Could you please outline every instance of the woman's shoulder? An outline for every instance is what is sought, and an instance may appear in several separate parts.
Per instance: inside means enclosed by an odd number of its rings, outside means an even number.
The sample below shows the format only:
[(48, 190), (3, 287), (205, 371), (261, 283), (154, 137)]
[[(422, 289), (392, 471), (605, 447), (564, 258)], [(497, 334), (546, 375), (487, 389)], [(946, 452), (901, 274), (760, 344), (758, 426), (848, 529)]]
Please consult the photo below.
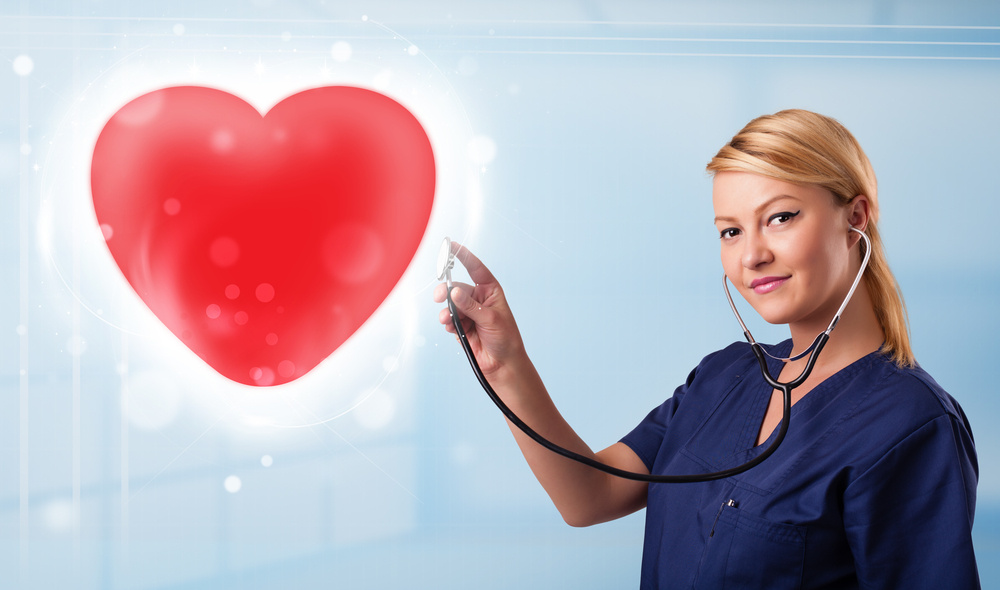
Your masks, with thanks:
[(894, 362), (886, 354), (875, 353), (873, 369), (881, 378), (876, 392), (877, 396), (892, 404), (900, 411), (933, 418), (948, 415), (965, 420), (965, 415), (957, 400), (949, 393), (923, 368), (917, 364), (907, 367), (900, 366)]
[(971, 426), (959, 402), (920, 366), (901, 367), (884, 354), (874, 352), (852, 379), (844, 384), (845, 401), (849, 401), (846, 424), (852, 424), (858, 436), (872, 445), (871, 451), (876, 453), (878, 447), (885, 451), (895, 447), (916, 433), (923, 432), (937, 432), (944, 436), (973, 440)]

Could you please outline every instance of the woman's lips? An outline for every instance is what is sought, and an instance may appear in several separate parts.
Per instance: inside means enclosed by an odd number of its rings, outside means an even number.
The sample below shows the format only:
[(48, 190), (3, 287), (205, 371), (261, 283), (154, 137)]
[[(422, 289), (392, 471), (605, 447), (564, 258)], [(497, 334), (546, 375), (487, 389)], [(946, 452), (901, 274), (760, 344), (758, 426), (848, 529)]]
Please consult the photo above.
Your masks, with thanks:
[(750, 286), (757, 294), (766, 294), (778, 288), (786, 281), (790, 278), (790, 276), (778, 277), (771, 276), (755, 279)]

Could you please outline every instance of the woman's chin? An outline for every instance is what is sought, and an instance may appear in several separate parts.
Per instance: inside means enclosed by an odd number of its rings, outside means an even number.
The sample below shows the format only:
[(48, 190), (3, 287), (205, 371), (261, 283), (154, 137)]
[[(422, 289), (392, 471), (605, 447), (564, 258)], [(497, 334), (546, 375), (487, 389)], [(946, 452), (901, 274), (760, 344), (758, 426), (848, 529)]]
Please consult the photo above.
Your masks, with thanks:
[(769, 324), (774, 325), (781, 325), (788, 324), (791, 319), (789, 315), (780, 310), (762, 309), (753, 308), (759, 317)]

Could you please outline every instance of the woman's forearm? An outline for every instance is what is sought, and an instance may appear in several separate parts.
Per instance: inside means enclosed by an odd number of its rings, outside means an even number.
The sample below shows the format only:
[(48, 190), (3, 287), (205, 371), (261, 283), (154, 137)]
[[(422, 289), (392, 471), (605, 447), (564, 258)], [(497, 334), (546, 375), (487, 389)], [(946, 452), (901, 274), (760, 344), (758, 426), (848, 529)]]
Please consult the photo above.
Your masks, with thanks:
[[(559, 455), (543, 447), (508, 421), (513, 435), (532, 471), (548, 494), (566, 522), (574, 526), (586, 526), (614, 519), (631, 513), (645, 506), (647, 484), (619, 478)], [(555, 406), (534, 366), (524, 354), (518, 361), (507, 365), (491, 377), (491, 383), (498, 394), (517, 416), (540, 435), (569, 450), (619, 468), (634, 471), (647, 472), (645, 466), (629, 448), (619, 443), (599, 453), (594, 453), (566, 421)]]

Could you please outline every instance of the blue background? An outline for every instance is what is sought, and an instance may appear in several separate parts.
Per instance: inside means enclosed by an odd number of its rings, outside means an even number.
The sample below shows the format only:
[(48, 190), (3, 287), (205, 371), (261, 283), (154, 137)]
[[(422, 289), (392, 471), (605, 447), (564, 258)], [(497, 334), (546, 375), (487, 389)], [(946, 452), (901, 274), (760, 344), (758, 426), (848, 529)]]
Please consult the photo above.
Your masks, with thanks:
[[(917, 359), (962, 403), (974, 427), (981, 469), (975, 539), (984, 587), (1000, 586), (1000, 432), (994, 426), (1000, 403), (988, 377), (995, 362), (1000, 255), (994, 227), (1000, 214), (995, 167), (1000, 158), (1000, 6), (992, 2), (655, 2), (588, 0), (549, 2), (179, 2), (154, 7), (121, 1), (56, 1), (43, 8), (23, 0), (0, 18), (0, 192), (0, 588), (387, 588), (617, 588), (638, 586), (643, 514), (583, 530), (565, 526), (519, 455), (502, 418), (480, 392), (455, 342), (440, 329), (429, 289), (438, 242), (446, 232), (476, 250), (503, 283), (528, 347), (561, 411), (595, 449), (612, 444), (671, 392), (703, 355), (742, 336), (724, 301), (705, 162), (750, 118), (784, 108), (806, 108), (836, 117), (856, 134), (876, 167), (888, 256), (906, 297)], [(225, 383), (160, 330), (110, 263), (89, 207), (87, 157), (102, 123), (127, 100), (149, 90), (182, 82), (230, 89), (262, 109), (309, 85), (349, 83), (377, 88), (407, 104), (426, 125), (439, 159), (439, 191), (430, 227), (413, 265), (381, 312), (323, 366), (290, 388), (252, 391)], [(750, 326), (761, 341), (778, 341), (784, 334), (754, 318)]]

